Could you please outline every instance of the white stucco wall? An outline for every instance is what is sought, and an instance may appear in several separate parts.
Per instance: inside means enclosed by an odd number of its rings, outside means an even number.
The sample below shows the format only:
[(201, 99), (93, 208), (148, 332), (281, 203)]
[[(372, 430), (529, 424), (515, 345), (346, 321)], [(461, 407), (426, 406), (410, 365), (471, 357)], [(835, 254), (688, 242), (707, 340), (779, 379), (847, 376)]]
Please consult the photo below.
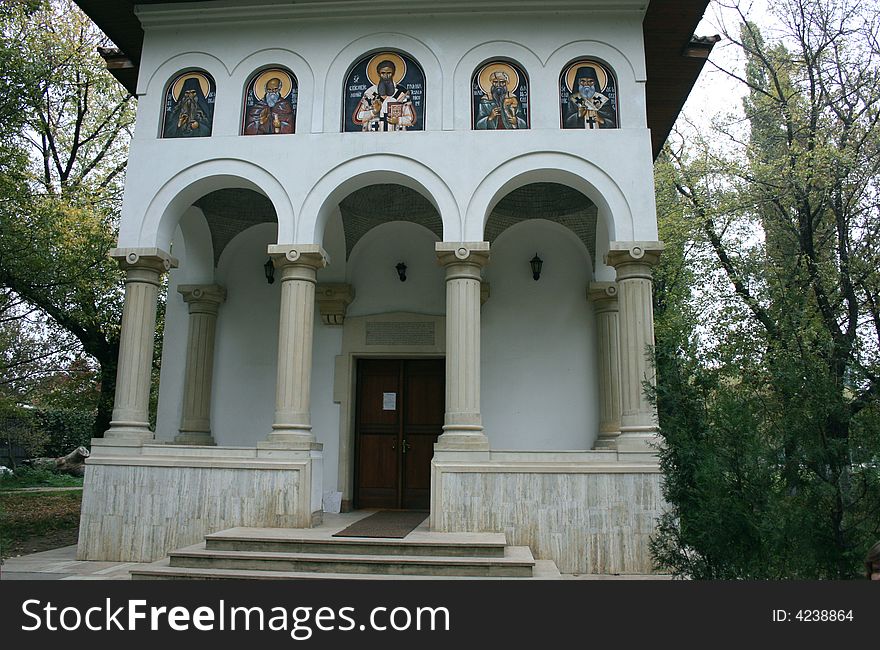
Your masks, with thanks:
[[(356, 244), (348, 263), (348, 282), (355, 288), (355, 299), (348, 309), (348, 316), (358, 316), (399, 311), (426, 314), (445, 314), (445, 290), (444, 271), (437, 263), (434, 248), (437, 237), (428, 230), (418, 225), (406, 222), (391, 222), (373, 228)], [(400, 282), (395, 266), (402, 261), (407, 265), (406, 282)]]
[(275, 224), (260, 224), (245, 231), (232, 240), (221, 255), (216, 274), (218, 284), (227, 288), (227, 298), (218, 316), (215, 349), (214, 386), (212, 405), (212, 425), (214, 438), (219, 445), (254, 446), (270, 433), (274, 414), (278, 332), (280, 305), (280, 282), (269, 285), (265, 279), (263, 265), (268, 258), (266, 250), (275, 237)]
[[(586, 248), (571, 232), (556, 224), (541, 220), (531, 220), (516, 225), (503, 232), (493, 245), (490, 264), (483, 272), (491, 287), (491, 297), (482, 309), (481, 365), (482, 371), (481, 391), (483, 424), (493, 449), (537, 450), (571, 450), (591, 448), (598, 429), (598, 396), (595, 328), (592, 308), (586, 299), (586, 288), (592, 274)], [(529, 261), (536, 253), (545, 261), (539, 281), (532, 280)]]
[[(415, 224), (389, 222), (366, 234), (347, 261), (338, 202), (348, 194), (373, 183), (399, 183), (422, 193), (439, 209), (446, 241), (482, 241), (485, 217), (498, 200), (517, 187), (535, 182), (562, 182), (588, 195), (599, 208), (595, 279), (612, 280), (615, 273), (601, 262), (610, 240), (656, 240), (650, 132), (646, 129), (642, 30), (643, 2), (623, 0), (615, 5), (591, 0), (554, 12), (553, 1), (508, 13), (500, 0), (481, 0), (459, 16), (443, 3), (411, 2), (407, 12), (380, 13), (364, 10), (349, 18), (302, 17), (303, 4), (261, 0), (262, 9), (232, 10), (223, 3), (140, 7), (145, 36), (138, 88), (138, 121), (131, 147), (119, 246), (170, 248), (182, 267), (171, 274), (156, 437), (169, 441), (178, 432), (188, 312), (175, 287), (182, 282), (215, 282), (226, 287), (229, 295), (218, 316), (212, 417), (215, 440), (222, 445), (254, 445), (270, 432), (273, 416), (280, 284), (267, 285), (262, 270), (268, 243), (321, 243), (330, 255), (330, 265), (318, 273), (318, 282), (350, 282), (356, 290), (349, 317), (390, 312), (445, 313), (444, 271), (434, 261), (435, 235)], [(492, 447), (499, 449), (588, 449), (598, 425), (594, 318), (584, 291), (593, 274), (583, 245), (567, 231), (536, 220), (513, 227), (496, 240), (485, 275), (493, 294), (483, 309), (482, 356), (482, 416)], [(348, 66), (368, 52), (401, 49), (421, 63), (426, 75), (426, 131), (382, 134), (340, 133), (342, 87)], [(479, 132), (470, 130), (470, 80), (475, 67), (493, 58), (510, 58), (525, 68), (531, 83), (531, 130), (518, 132)], [(558, 78), (568, 62), (587, 56), (605, 60), (617, 73), (621, 129), (584, 132), (559, 128)], [(267, 137), (238, 136), (244, 86), (252, 71), (267, 65), (286, 65), (300, 82), (296, 134)], [(211, 266), (210, 238), (192, 203), (213, 190), (242, 186), (265, 194), (274, 204), (279, 226), (264, 224), (243, 232), (225, 250), (216, 271)], [(211, 72), (218, 86), (212, 137), (174, 140), (157, 138), (166, 83), (178, 72), (198, 68)], [(340, 353), (342, 331), (322, 325), (316, 308), (312, 382), (312, 425), (324, 447), (324, 490), (337, 486), (339, 405), (333, 402), (334, 357)], [(526, 263), (537, 250), (546, 261), (541, 281), (533, 282)], [(393, 268), (398, 261), (407, 262), (408, 281), (400, 283)]]
[[(441, 2), (408, 2), (405, 12), (364, 8), (346, 19), (317, 3), (259, 3), (263, 9), (224, 8), (224, 4), (139, 7), (146, 35), (140, 64), (138, 121), (132, 145), (127, 183), (120, 234), (120, 246), (167, 246), (180, 213), (197, 198), (220, 187), (250, 187), (269, 196), (279, 216), (279, 243), (319, 242), (340, 198), (366, 184), (399, 181), (427, 195), (441, 211), (445, 241), (478, 241), (487, 212), (501, 196), (520, 185), (541, 180), (567, 183), (588, 195), (598, 206), (610, 239), (656, 240), (650, 137), (645, 120), (645, 71), (641, 23), (645, 3), (622, 0), (610, 11), (606, 2), (562, 3), (556, 12), (550, 2), (508, 13), (500, 0), (482, 0), (459, 16)], [(426, 74), (426, 131), (388, 134), (340, 133), (342, 87), (348, 66), (365, 54), (387, 48), (404, 50), (421, 64)], [(492, 58), (509, 58), (523, 66), (531, 81), (531, 130), (515, 132), (476, 132), (470, 130), (470, 78), (477, 66)], [(615, 70), (618, 82), (621, 129), (584, 132), (559, 129), (558, 76), (567, 63), (584, 56), (599, 58)], [(289, 67), (300, 81), (296, 134), (270, 137), (239, 137), (243, 88), (250, 73), (269, 64)], [(217, 81), (217, 97), (212, 137), (175, 140), (157, 138), (165, 86), (174, 75), (186, 69), (206, 69)]]

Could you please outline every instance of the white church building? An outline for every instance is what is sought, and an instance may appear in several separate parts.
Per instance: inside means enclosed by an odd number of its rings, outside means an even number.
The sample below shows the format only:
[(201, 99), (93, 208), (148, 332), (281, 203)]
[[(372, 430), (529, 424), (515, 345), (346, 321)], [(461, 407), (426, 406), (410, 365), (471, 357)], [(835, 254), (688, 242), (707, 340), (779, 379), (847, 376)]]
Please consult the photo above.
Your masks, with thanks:
[[(664, 505), (656, 449), (659, 422), (643, 387), (653, 380), (652, 270), (661, 254), (654, 203), (653, 162), (715, 41), (692, 36), (708, 2), (699, 0), (468, 0), (247, 0), (181, 1), (77, 0), (120, 49), (102, 51), (111, 71), (138, 99), (117, 248), (110, 252), (127, 274), (114, 420), (103, 438), (94, 440), (86, 474), (78, 559), (151, 562), (214, 531), (240, 526), (306, 529), (320, 522), (325, 508), (428, 510), (432, 532), (499, 532), (568, 573), (651, 573), (649, 541)], [(150, 427), (149, 403), (158, 295), (167, 285), (157, 423)]]

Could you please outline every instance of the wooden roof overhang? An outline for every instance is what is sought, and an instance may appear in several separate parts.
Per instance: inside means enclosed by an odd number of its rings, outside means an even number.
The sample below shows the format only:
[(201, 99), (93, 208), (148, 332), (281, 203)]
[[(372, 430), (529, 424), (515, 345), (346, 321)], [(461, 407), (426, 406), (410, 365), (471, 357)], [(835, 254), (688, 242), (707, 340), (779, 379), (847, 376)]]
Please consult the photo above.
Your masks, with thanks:
[[(652, 134), (652, 146), (654, 157), (658, 155), (717, 38), (696, 38), (694, 32), (708, 4), (708, 0), (646, 0), (648, 4), (643, 23), (646, 63), (647, 122)], [(138, 70), (144, 39), (144, 32), (134, 10), (135, 4), (180, 4), (190, 2), (213, 0), (75, 0), (81, 8), (116, 45), (116, 49), (104, 48), (100, 50), (109, 70), (130, 93), (135, 94)]]

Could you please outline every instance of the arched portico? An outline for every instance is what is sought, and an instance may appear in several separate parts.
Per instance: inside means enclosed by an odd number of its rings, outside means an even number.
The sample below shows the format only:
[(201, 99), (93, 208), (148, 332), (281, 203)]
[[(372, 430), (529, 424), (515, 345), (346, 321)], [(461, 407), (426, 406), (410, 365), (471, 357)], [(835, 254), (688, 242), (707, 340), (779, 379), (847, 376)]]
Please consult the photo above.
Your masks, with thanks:
[(427, 199), (436, 209), (442, 219), (444, 240), (454, 240), (461, 231), (460, 209), (455, 197), (447, 183), (429, 167), (411, 158), (388, 154), (370, 154), (347, 161), (335, 167), (321, 177), (308, 193), (300, 211), (302, 218), (296, 232), (297, 240), (310, 243), (321, 243), (328, 220), (335, 212), (340, 202), (351, 194), (370, 185), (391, 184), (401, 185), (415, 191)]
[(534, 152), (517, 157), (498, 166), (485, 176), (472, 195), (465, 211), (464, 240), (472, 241), (482, 237), (486, 223), (494, 208), (501, 199), (517, 188), (534, 183), (556, 183), (570, 187), (588, 197), (598, 207), (598, 216), (605, 224), (610, 239), (631, 239), (634, 231), (633, 214), (626, 196), (615, 181), (604, 171), (585, 159), (561, 152)]
[(247, 161), (232, 159), (216, 159), (193, 165), (183, 170), (164, 183), (150, 202), (145, 212), (141, 216), (124, 214), (120, 230), (120, 246), (156, 247), (167, 251), (182, 213), (200, 198), (217, 190), (236, 188), (251, 190), (267, 197), (271, 203), (278, 223), (278, 241), (292, 241), (295, 228), (295, 215), (291, 198), (281, 182), (263, 168)]

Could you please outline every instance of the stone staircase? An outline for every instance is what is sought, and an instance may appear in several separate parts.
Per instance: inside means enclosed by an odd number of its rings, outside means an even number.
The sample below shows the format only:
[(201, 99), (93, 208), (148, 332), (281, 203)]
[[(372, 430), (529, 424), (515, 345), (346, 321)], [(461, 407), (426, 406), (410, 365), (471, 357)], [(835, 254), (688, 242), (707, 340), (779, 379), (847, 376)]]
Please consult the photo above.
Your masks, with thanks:
[(234, 528), (207, 535), (203, 543), (176, 550), (161, 561), (132, 570), (131, 577), (136, 580), (181, 579), (444, 579), (558, 579), (561, 575), (553, 562), (536, 560), (528, 547), (508, 546), (503, 533), (440, 533), (418, 530), (401, 539), (336, 537), (309, 529)]

